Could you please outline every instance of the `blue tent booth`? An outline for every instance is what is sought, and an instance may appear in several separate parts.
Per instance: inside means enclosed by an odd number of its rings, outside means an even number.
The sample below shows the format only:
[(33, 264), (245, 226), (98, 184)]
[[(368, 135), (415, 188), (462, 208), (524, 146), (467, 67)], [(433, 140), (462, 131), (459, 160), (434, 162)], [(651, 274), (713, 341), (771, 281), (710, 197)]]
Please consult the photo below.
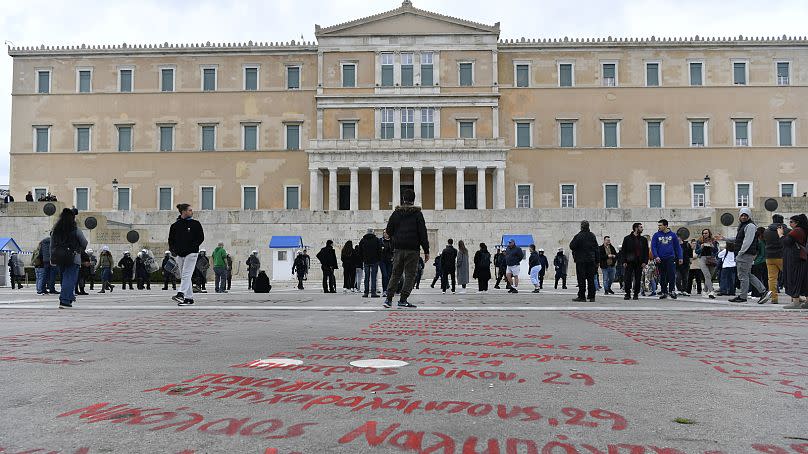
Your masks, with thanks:
[(21, 253), (22, 251), (14, 239), (10, 237), (0, 237), (0, 287), (6, 287), (10, 285), (10, 274), (9, 259), (12, 251), (13, 252)]
[(269, 247), (272, 251), (272, 280), (290, 280), (294, 259), (298, 251), (302, 251), (305, 247), (303, 243), (302, 236), (283, 236), (277, 235), (271, 237)]
[(504, 250), (507, 246), (510, 240), (514, 240), (516, 247), (519, 247), (523, 249), (525, 255), (520, 265), (520, 271), (519, 276), (523, 289), (525, 285), (530, 285), (529, 278), (530, 280), (529, 273), (528, 263), (529, 252), (528, 248), (531, 244), (535, 244), (534, 241), (533, 235), (529, 234), (506, 234), (502, 236), (501, 244)]

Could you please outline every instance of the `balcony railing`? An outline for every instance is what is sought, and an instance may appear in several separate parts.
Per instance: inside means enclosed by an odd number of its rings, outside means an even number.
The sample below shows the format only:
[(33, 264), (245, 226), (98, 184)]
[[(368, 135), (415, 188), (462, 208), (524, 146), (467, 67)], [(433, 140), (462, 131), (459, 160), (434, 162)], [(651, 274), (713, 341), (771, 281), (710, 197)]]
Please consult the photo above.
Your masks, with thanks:
[(736, 138), (736, 146), (749, 146), (749, 139), (747, 138)]
[(778, 76), (777, 79), (777, 84), (780, 85), (790, 85), (790, 81), (788, 76)]
[(454, 149), (458, 148), (475, 149), (506, 149), (505, 138), (481, 138), (473, 139), (451, 138), (436, 138), (432, 139), (422, 138), (407, 139), (396, 138), (392, 139), (318, 139), (309, 141), (309, 150), (326, 149), (324, 150), (367, 151), (376, 150), (381, 151), (388, 151), (400, 149)]
[(616, 79), (614, 78), (608, 77), (603, 79), (603, 85), (608, 87), (612, 87), (616, 86)]

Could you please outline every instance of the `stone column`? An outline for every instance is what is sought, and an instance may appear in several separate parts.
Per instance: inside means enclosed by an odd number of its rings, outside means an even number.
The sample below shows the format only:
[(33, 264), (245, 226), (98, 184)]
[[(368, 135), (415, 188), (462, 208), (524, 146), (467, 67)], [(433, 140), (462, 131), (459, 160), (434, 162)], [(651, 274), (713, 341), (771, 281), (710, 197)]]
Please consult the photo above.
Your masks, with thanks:
[(421, 192), (422, 192), (422, 168), (414, 168), (413, 182), (414, 186), (415, 196), (416, 194), (415, 201), (415, 205), (420, 206), (423, 200)]
[(371, 169), (371, 210), (376, 211), (380, 210), (379, 195), (379, 167), (375, 167)]
[(319, 169), (310, 169), (310, 178), (309, 191), (310, 195), (309, 208), (312, 211), (318, 210), (318, 200), (320, 196), (318, 188), (318, 179)]
[(443, 199), (444, 195), (443, 190), (443, 167), (435, 167), (435, 210), (443, 210)]
[(477, 182), (477, 199), (478, 209), (486, 209), (486, 169), (483, 167), (478, 167)]
[(456, 210), (464, 210), (464, 188), (465, 184), (464, 175), (464, 167), (458, 166), (456, 169)]
[(400, 193), (401, 194), (400, 188), (401, 184), (400, 171), (401, 171), (400, 167), (393, 167), (392, 170), (392, 209), (396, 206), (400, 205), (401, 201)]
[(505, 209), (505, 170), (504, 166), (496, 168), (496, 198), (495, 209)]
[(338, 210), (337, 184), (337, 167), (333, 167), (329, 169), (329, 210), (334, 211)]
[(358, 207), (359, 201), (359, 192), (358, 171), (358, 167), (350, 167), (350, 211), (356, 211), (360, 208)]

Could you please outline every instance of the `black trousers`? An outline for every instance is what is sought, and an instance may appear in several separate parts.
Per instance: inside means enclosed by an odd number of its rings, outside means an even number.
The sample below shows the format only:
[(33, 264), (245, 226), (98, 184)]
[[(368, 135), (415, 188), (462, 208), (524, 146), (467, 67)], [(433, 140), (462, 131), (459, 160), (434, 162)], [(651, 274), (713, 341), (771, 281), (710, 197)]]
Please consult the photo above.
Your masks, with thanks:
[(436, 269), (436, 273), (431, 285), (431, 287), (434, 287), (437, 281), (442, 278), (440, 271)]
[(677, 273), (677, 289), (681, 292), (690, 292), (687, 285), (690, 272), (690, 264), (685, 262), (681, 265), (677, 265), (676, 269)]
[(481, 291), (487, 291), (489, 286), (490, 276), (489, 277), (483, 278), (479, 278), (477, 279), (478, 283), (478, 290)]
[(642, 289), (642, 285), (641, 285), (643, 270), (643, 264), (639, 262), (626, 262), (624, 270), (624, 286), (626, 295), (631, 295), (633, 290), (633, 295), (637, 297)]
[(700, 293), (702, 292), (703, 273), (698, 269), (690, 269), (688, 275), (688, 284), (686, 288), (688, 293), (692, 293), (693, 281), (695, 280), (697, 284), (697, 292)]
[[(495, 287), (498, 287), (500, 283), (504, 278), (506, 273), (506, 268), (497, 268), (496, 271), (496, 278)], [(506, 286), (510, 286), (509, 285), (506, 279)]]
[(441, 277), (441, 288), (444, 292), (448, 289), (449, 285), (449, 277), (451, 277), (451, 290), (454, 294), (455, 290), (456, 280), (455, 273), (455, 269), (450, 271), (444, 271)]
[(248, 274), (248, 290), (253, 288), (252, 287), (255, 279), (255, 276), (249, 276)]
[(164, 273), (164, 286), (163, 288), (167, 290), (169, 283), (173, 286), (173, 290), (176, 290), (176, 280), (174, 276), (172, 274)]
[(336, 280), (333, 269), (329, 267), (322, 267), (323, 275), (323, 289), (325, 293), (336, 293)]
[(232, 270), (228, 270), (227, 279), (227, 290), (229, 290), (231, 289), (232, 279)]
[(295, 274), (297, 274), (298, 284), (298, 289), (304, 289), (303, 282), (303, 281), (305, 277), (305, 273), (300, 271), (299, 271)]
[(594, 279), (597, 267), (595, 261), (588, 262), (576, 263), (576, 270), (578, 286), (578, 298), (587, 298), (591, 300), (595, 298), (596, 291)]
[(94, 288), (95, 274), (94, 272), (90, 272), (86, 278), (86, 280), (89, 284), (90, 288), (90, 290), (93, 290)]
[(557, 289), (559, 280), (563, 281), (562, 282), (562, 287), (566, 288), (566, 283), (567, 275), (565, 274), (562, 275), (557, 273), (555, 276), (555, 283), (554, 288)]

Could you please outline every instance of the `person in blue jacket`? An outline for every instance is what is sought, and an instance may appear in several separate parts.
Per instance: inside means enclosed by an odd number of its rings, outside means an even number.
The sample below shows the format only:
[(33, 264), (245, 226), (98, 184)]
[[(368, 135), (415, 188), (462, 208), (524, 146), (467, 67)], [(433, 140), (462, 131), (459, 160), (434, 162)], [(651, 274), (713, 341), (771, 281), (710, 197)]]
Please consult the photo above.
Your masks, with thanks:
[(661, 286), (659, 299), (665, 299), (670, 295), (673, 300), (677, 298), (675, 289), (676, 275), (676, 265), (683, 263), (682, 249), (678, 238), (676, 234), (668, 228), (668, 222), (665, 218), (658, 221), (658, 231), (652, 236), (651, 245), (652, 254), (657, 265), (660, 269), (660, 278)]

